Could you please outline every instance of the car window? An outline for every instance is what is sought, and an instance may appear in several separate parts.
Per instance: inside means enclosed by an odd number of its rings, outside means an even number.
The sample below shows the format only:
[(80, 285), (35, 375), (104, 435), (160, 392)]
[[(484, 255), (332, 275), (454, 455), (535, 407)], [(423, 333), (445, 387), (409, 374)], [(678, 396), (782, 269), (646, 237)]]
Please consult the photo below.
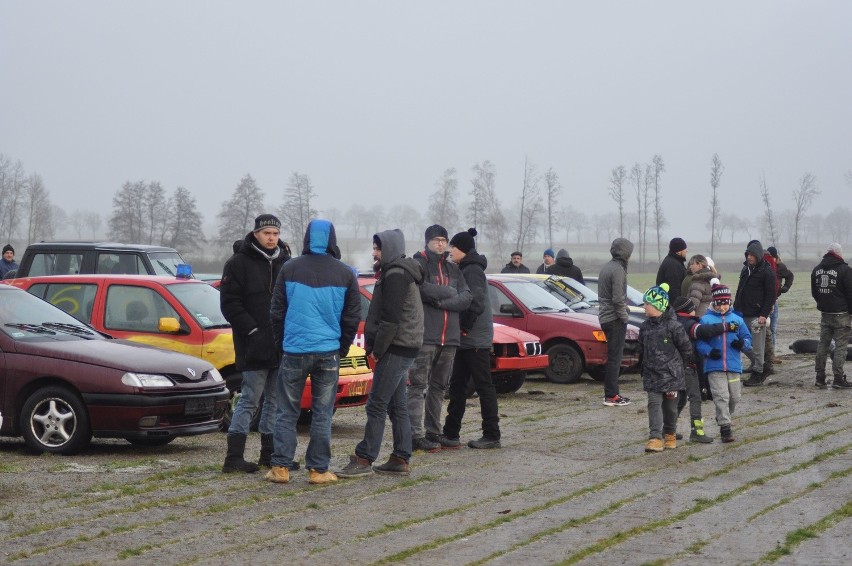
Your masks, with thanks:
[(493, 285), (489, 285), (489, 297), (493, 315), (496, 316), (512, 316), (505, 313), (501, 312), (500, 307), (503, 305), (512, 305), (513, 303), (505, 293), (500, 289)]
[(220, 300), (221, 296), (219, 291), (207, 284), (175, 283), (167, 286), (167, 290), (178, 300), (195, 319), (202, 328), (231, 327), (229, 323), (221, 312), (220, 307)]
[(547, 291), (532, 282), (520, 281), (506, 281), (504, 284), (509, 291), (522, 303), (530, 310), (534, 312), (559, 311), (566, 309), (566, 305)]
[(167, 301), (154, 290), (146, 287), (118, 285), (111, 285), (108, 290), (106, 301), (106, 308), (104, 325), (106, 329), (143, 332), (158, 332), (159, 317), (172, 317), (180, 320), (178, 313), (169, 305)]
[(97, 285), (93, 284), (61, 283), (45, 283), (31, 286), (28, 292), (56, 306), (80, 321), (87, 323), (91, 322), (91, 316), (97, 291)]
[(16, 340), (57, 340), (104, 339), (100, 335), (83, 325), (77, 320), (56, 307), (26, 292), (9, 287), (0, 291), (0, 330)]
[(52, 252), (48, 253), (34, 253), (28, 276), (59, 275), (78, 274), (81, 269), (83, 257), (81, 253), (55, 253)]
[(186, 263), (178, 253), (174, 252), (156, 252), (147, 254), (154, 270), (154, 274), (163, 275), (175, 276), (177, 272), (177, 265)]
[(139, 256), (135, 254), (110, 252), (110, 253), (98, 253), (96, 272), (100, 274), (147, 274), (147, 270)]

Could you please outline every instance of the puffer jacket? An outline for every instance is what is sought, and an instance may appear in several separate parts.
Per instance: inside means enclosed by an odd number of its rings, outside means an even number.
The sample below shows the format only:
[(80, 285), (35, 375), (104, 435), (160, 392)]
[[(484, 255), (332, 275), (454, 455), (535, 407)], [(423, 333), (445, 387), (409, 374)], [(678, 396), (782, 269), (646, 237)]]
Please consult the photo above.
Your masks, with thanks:
[(661, 393), (684, 390), (686, 386), (684, 374), (684, 365), (693, 363), (693, 346), (682, 326), (675, 318), (673, 312), (669, 309), (660, 316), (647, 318), (640, 327), (639, 340), (643, 385), (645, 391)]
[(472, 299), (469, 288), (457, 265), (447, 261), (447, 254), (437, 254), (427, 249), (416, 253), (413, 258), (424, 268), (425, 278), (419, 288), (420, 295), (423, 304), (424, 322), (423, 343), (429, 345), (460, 346), (459, 313), (467, 309)]
[(460, 314), (460, 324), (462, 332), (460, 349), (468, 349), (492, 348), (493, 339), (493, 315), (490, 304), (489, 286), (484, 273), (487, 266), (487, 259), (472, 248), (461, 261), (459, 267), (470, 289), (472, 300), (470, 306)]
[(612, 259), (604, 265), (599, 275), (598, 285), (599, 305), (599, 321), (601, 325), (618, 320), (625, 324), (628, 322), (628, 309), (626, 299), (627, 277), (627, 265), (633, 250), (633, 243), (624, 238), (617, 238), (613, 241), (610, 252)]
[(551, 275), (563, 276), (570, 277), (576, 280), (581, 284), (585, 284), (581, 270), (574, 264), (573, 260), (565, 249), (560, 249), (557, 253), (555, 263), (548, 267), (545, 271), (546, 274)]
[(695, 315), (699, 317), (703, 316), (712, 300), (712, 287), (710, 281), (714, 278), (719, 278), (718, 275), (706, 267), (693, 274), (690, 286), (687, 295), (692, 301), (695, 306)]
[(852, 270), (840, 256), (829, 252), (823, 256), (822, 261), (813, 269), (811, 277), (811, 292), (820, 312), (835, 314), (852, 312)]
[[(738, 373), (742, 373), (742, 366), (740, 352), (745, 352), (751, 350), (752, 336), (742, 317), (732, 311), (722, 314), (710, 308), (700, 320), (701, 325), (710, 325), (720, 323), (726, 326), (733, 322), (739, 325), (735, 332), (729, 332), (709, 338), (703, 338), (696, 341), (696, 349), (703, 358), (704, 371), (709, 373), (715, 371)], [(719, 350), (721, 356), (719, 360), (708, 357), (713, 349)], [(739, 339), (743, 345), (738, 349), (732, 347), (731, 343)]]
[(424, 331), (424, 310), (418, 287), (424, 280), (425, 273), (420, 263), (411, 258), (405, 258), (404, 253), (405, 245), (403, 233), (397, 229), (380, 232), (373, 239), (379, 241), (382, 253), (380, 274), (374, 287), (372, 298), (365, 323), (365, 335), (366, 351), (380, 359), (386, 352), (409, 358), (415, 358), (423, 343)]
[(656, 281), (656, 286), (664, 282), (668, 284), (670, 288), (669, 293), (669, 300), (672, 305), (681, 294), (681, 286), (683, 281), (687, 274), (685, 266), (685, 258), (678, 255), (674, 252), (669, 252), (662, 261), (658, 270)]
[(351, 268), (334, 257), (332, 253), (336, 246), (336, 236), (332, 223), (326, 220), (314, 219), (308, 225), (304, 238), (302, 255), (289, 261), (282, 267), (275, 284), (270, 311), (270, 316), (276, 344), (287, 354), (320, 354), (338, 352), (343, 356), (347, 355), (361, 318), (360, 311), (361, 299), (355, 274)]
[(231, 325), (235, 352), (235, 366), (238, 371), (258, 370), (276, 368), (279, 362), (279, 355), (269, 314), (275, 281), (284, 263), (290, 259), (290, 248), (285, 242), (279, 241), (278, 246), (271, 254), (264, 251), (252, 233), (248, 233), (244, 239), (234, 243), (235, 254), (225, 263), (220, 288), (220, 310)]
[(769, 317), (773, 309), (777, 294), (775, 275), (772, 266), (764, 259), (764, 252), (760, 242), (754, 241), (747, 247), (746, 255), (754, 255), (758, 260), (754, 266), (749, 265), (746, 259), (740, 277), (733, 306), (733, 310), (745, 317)]

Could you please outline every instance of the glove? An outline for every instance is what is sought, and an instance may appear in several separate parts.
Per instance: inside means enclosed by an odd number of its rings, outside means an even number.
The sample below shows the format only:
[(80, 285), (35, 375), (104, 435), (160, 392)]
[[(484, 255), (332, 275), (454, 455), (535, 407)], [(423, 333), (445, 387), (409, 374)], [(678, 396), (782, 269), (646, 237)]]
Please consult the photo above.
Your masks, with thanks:
[(722, 355), (720, 350), (716, 348), (715, 348), (710, 351), (709, 356), (710, 359), (717, 360), (721, 359)]
[(742, 350), (743, 344), (743, 343), (741, 339), (738, 338), (731, 342), (730, 346), (734, 349), (738, 351)]
[(730, 322), (726, 324), (726, 331), (731, 332), (735, 332), (737, 331), (739, 327), (739, 323), (735, 322)]

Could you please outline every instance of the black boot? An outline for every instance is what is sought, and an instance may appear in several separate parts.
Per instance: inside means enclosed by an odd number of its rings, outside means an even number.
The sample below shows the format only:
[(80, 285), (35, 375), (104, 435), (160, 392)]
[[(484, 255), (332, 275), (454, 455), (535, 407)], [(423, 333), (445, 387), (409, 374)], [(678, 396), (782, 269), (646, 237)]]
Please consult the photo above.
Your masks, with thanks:
[(764, 378), (775, 374), (773, 363), (771, 361), (767, 361), (764, 365), (764, 369), (763, 374)]
[(274, 449), (273, 440), (273, 434), (261, 434), (261, 446), (260, 455), (257, 466), (271, 468), (271, 457)]
[(252, 473), (256, 472), (260, 469), (255, 463), (245, 461), (243, 457), (244, 453), (247, 436), (243, 434), (227, 434), (227, 452), (222, 471), (224, 473), (232, 473), (237, 472)]
[(720, 428), (720, 432), (721, 438), (723, 443), (728, 443), (736, 441), (733, 436), (732, 430), (730, 425), (722, 425)]
[(743, 385), (747, 387), (758, 386), (762, 385), (766, 379), (764, 372), (759, 372), (755, 369), (747, 380), (743, 382)]
[(704, 429), (704, 424), (702, 419), (692, 419), (692, 424), (691, 428), (690, 441), (700, 443), (712, 443), (715, 439), (706, 435)]
[(821, 389), (826, 389), (827, 387), (826, 381), (826, 377), (825, 373), (817, 373), (816, 375), (815, 386)]

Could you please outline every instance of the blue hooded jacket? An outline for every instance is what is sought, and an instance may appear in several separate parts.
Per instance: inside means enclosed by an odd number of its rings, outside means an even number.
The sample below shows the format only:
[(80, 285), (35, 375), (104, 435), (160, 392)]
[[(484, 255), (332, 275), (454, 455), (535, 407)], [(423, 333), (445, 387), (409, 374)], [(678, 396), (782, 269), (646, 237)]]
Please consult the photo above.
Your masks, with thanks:
[[(742, 318), (730, 310), (723, 315), (710, 307), (700, 319), (700, 325), (721, 323), (725, 325), (735, 321), (739, 326), (736, 332), (726, 332), (717, 336), (697, 340), (695, 347), (704, 359), (704, 372), (723, 372), (742, 373), (742, 365), (740, 357), (740, 352), (750, 351), (752, 339), (749, 329)], [(710, 358), (709, 354), (714, 349), (718, 349), (721, 353), (721, 358), (717, 360)], [(739, 350), (732, 347), (731, 343), (737, 339), (741, 340), (743, 344)]]

